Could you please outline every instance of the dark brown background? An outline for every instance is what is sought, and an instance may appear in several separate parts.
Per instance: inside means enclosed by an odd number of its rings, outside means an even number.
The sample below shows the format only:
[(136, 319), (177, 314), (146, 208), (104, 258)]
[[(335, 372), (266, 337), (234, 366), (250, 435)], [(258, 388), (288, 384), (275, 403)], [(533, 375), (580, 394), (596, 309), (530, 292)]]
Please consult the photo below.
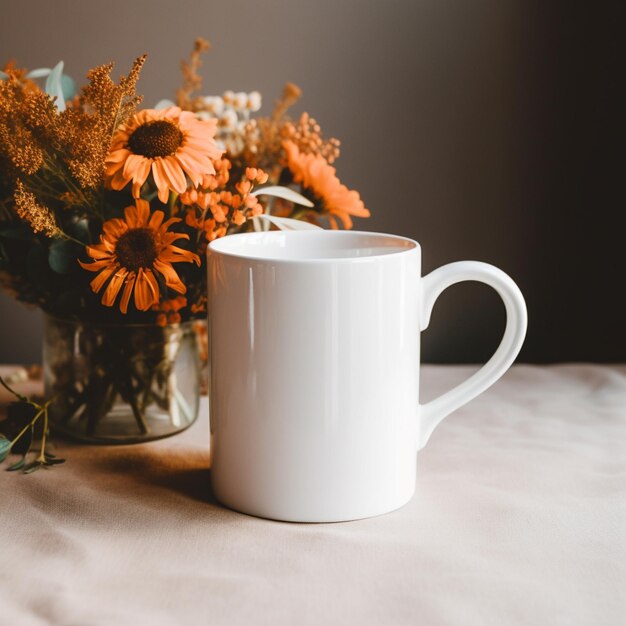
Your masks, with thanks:
[[(618, 85), (623, 82), (623, 50), (617, 46), (623, 23), (616, 3), (537, 2), (490, 0), (283, 0), (148, 0), (66, 1), (1, 0), (0, 61), (13, 57), (31, 69), (65, 60), (68, 73), (80, 79), (89, 67), (114, 59), (120, 73), (127, 70), (133, 57), (147, 51), (150, 56), (140, 84), (147, 107), (172, 94), (178, 83), (178, 64), (198, 34), (209, 38), (215, 46), (204, 67), (206, 92), (218, 94), (226, 89), (262, 91), (267, 110), (287, 79), (296, 82), (305, 90), (302, 106), (319, 120), (326, 132), (342, 138), (344, 152), (337, 166), (343, 181), (359, 190), (374, 215), (358, 227), (412, 236), (423, 244), (425, 272), (452, 260), (475, 259), (497, 264), (519, 283), (529, 306), (529, 334), (520, 360), (539, 362), (579, 360), (626, 361), (624, 277), (624, 156), (616, 141), (625, 109), (617, 100)], [(494, 350), (503, 328), (503, 309), (497, 298), (487, 287), (474, 284), (452, 288), (440, 298), (423, 345), (424, 360), (436, 362), (480, 362)], [(1, 295), (0, 361), (33, 361), (39, 359), (40, 317)]]

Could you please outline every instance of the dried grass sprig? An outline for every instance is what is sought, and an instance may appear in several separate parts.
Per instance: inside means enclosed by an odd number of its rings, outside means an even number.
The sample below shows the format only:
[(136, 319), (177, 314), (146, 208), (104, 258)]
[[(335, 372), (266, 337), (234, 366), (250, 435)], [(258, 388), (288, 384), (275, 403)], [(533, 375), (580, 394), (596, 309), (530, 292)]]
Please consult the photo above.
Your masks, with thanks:
[(275, 102), (275, 106), (271, 118), (276, 123), (284, 117), (286, 113), (302, 96), (302, 89), (293, 83), (289, 82), (284, 85), (282, 96)]
[(0, 155), (16, 172), (27, 175), (33, 174), (42, 166), (44, 158), (44, 151), (38, 138), (43, 134), (49, 134), (45, 129), (50, 124), (49, 113), (49, 108), (53, 104), (49, 97), (41, 92), (35, 92), (25, 89), (24, 85), (14, 74), (9, 74), (9, 78), (0, 82)]
[(79, 107), (69, 107), (61, 115), (60, 134), (67, 167), (82, 189), (94, 189), (103, 183), (105, 171), (105, 161), (114, 131), (134, 114), (142, 98), (136, 94), (136, 84), (142, 67), (146, 59), (146, 54), (136, 59), (128, 75), (121, 77), (118, 85), (110, 77), (113, 65), (110, 63), (91, 70), (88, 74), (89, 83), (83, 89), (79, 98)]
[(62, 236), (62, 232), (58, 225), (54, 216), (49, 208), (37, 202), (35, 195), (26, 189), (22, 181), (18, 179), (14, 195), (15, 206), (18, 216), (29, 224), (35, 233), (42, 233), (48, 237), (58, 237)]
[(188, 60), (181, 61), (182, 80), (182, 84), (176, 93), (176, 102), (179, 107), (184, 110), (194, 110), (195, 100), (191, 95), (199, 91), (202, 85), (202, 78), (198, 71), (202, 65), (202, 55), (210, 49), (211, 45), (208, 40), (198, 37), (194, 43), (194, 47)]

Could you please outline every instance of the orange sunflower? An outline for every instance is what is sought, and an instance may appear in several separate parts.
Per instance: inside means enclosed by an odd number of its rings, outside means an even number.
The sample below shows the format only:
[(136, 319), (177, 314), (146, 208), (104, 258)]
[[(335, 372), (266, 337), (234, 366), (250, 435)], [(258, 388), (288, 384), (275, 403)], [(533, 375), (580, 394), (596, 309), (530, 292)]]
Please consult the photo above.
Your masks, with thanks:
[(94, 262), (86, 263), (79, 262), (84, 269), (99, 273), (91, 282), (92, 290), (97, 293), (107, 284), (101, 302), (106, 306), (113, 306), (118, 295), (121, 290), (120, 311), (125, 314), (133, 291), (135, 307), (144, 312), (160, 302), (160, 294), (157, 275), (162, 276), (166, 286), (183, 295), (187, 289), (171, 264), (177, 262), (194, 262), (199, 265), (200, 261), (198, 255), (171, 244), (178, 239), (189, 239), (188, 235), (167, 230), (171, 224), (181, 221), (180, 218), (171, 218), (164, 222), (164, 212), (157, 210), (151, 214), (148, 201), (138, 199), (135, 206), (125, 208), (124, 219), (116, 218), (105, 221), (99, 244), (86, 247), (87, 252)]
[(320, 155), (302, 153), (294, 142), (285, 140), (282, 144), (286, 153), (287, 165), (293, 176), (295, 182), (300, 184), (312, 193), (322, 205), (322, 209), (328, 212), (327, 216), (333, 230), (338, 228), (336, 217), (340, 219), (347, 230), (353, 226), (351, 216), (364, 217), (370, 217), (370, 211), (366, 208), (357, 191), (349, 189), (341, 183), (336, 174), (336, 170)]
[(115, 190), (122, 190), (132, 179), (132, 193), (135, 198), (139, 197), (141, 187), (147, 179), (151, 171), (161, 202), (167, 202), (170, 189), (180, 194), (187, 190), (186, 174), (194, 186), (200, 185), (205, 174), (216, 174), (212, 160), (221, 157), (223, 150), (219, 148), (214, 138), (218, 119), (199, 121), (193, 113), (174, 106), (163, 110), (144, 110), (135, 114), (128, 123), (121, 125), (114, 135), (106, 162), (106, 173), (108, 185)]

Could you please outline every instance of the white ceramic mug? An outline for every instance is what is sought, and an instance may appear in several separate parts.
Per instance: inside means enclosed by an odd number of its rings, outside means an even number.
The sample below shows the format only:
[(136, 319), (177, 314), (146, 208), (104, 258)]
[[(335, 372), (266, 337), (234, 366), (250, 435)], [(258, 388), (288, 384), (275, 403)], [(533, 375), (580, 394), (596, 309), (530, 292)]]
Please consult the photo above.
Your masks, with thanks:
[[(525, 303), (520, 290), (506, 274), (490, 264), (468, 261), (448, 264), (421, 278), (421, 251), (417, 242), (393, 235), (348, 231), (274, 231), (233, 235), (211, 242), (208, 253), (209, 290), (210, 402), (212, 485), (216, 497), (228, 507), (260, 517), (301, 522), (324, 522), (348, 520), (386, 513), (404, 505), (414, 494), (417, 451), (424, 446), (436, 425), (446, 416), (488, 388), (509, 368), (523, 343), (527, 322)], [(471, 378), (431, 402), (419, 405), (420, 332), (428, 326), (431, 310), (438, 295), (449, 286), (460, 281), (479, 281), (494, 287), (505, 303), (507, 319), (503, 340), (493, 357)]]

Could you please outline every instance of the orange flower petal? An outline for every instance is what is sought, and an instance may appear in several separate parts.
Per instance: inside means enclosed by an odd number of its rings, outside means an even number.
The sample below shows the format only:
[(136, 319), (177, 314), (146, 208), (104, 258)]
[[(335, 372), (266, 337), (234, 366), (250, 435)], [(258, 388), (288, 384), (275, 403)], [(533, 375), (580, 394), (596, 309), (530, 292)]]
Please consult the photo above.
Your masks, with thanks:
[(162, 165), (162, 159), (158, 158), (152, 164), (152, 172), (155, 183), (157, 187), (159, 200), (164, 203), (167, 203), (169, 196), (169, 187), (167, 177)]
[[(189, 177), (194, 187), (200, 186), (202, 179), (203, 173), (200, 172), (204, 169), (204, 165), (193, 158), (189, 152), (185, 152), (179, 151), (174, 157), (184, 171)], [(205, 168), (203, 172), (207, 172)]]
[(122, 148), (124, 149), (111, 150), (107, 156), (105, 162), (108, 167), (111, 164), (123, 164), (126, 159), (132, 154), (128, 149)]
[(163, 119), (170, 119), (180, 117), (182, 112), (180, 108), (176, 106), (171, 106), (161, 111), (161, 115)]
[(103, 294), (102, 303), (106, 306), (113, 306), (120, 289), (121, 288), (128, 273), (127, 268), (119, 268), (112, 277)]
[(148, 224), (150, 228), (156, 231), (159, 230), (165, 215), (163, 211), (155, 210), (150, 219)]
[(120, 190), (124, 188), (129, 181), (129, 179), (125, 178), (123, 174), (123, 168), (119, 168), (115, 173), (110, 180), (109, 183), (110, 188), (114, 190)]
[(98, 245), (86, 246), (86, 250), (90, 257), (98, 260), (107, 258), (111, 258), (111, 253), (100, 245), (96, 244)]
[(154, 263), (154, 269), (165, 277), (166, 286), (182, 294), (186, 293), (186, 288), (180, 279), (178, 275), (170, 263), (161, 262), (158, 258)]
[(164, 249), (175, 241), (180, 239), (189, 240), (189, 235), (185, 233), (167, 232), (161, 236), (161, 249)]
[(121, 219), (115, 218), (104, 223), (103, 228), (103, 234), (106, 239), (115, 241), (125, 232), (128, 230), (128, 224)]
[(127, 157), (124, 163), (123, 168), (123, 174), (125, 178), (130, 179), (134, 179), (136, 170), (140, 167), (141, 163), (146, 160), (143, 156), (135, 154), (130, 153)]
[(139, 217), (136, 205), (128, 205), (124, 210), (124, 215), (125, 221), (128, 229), (133, 229), (138, 227), (139, 223)]
[(94, 293), (98, 293), (102, 287), (106, 282), (111, 275), (118, 269), (119, 265), (113, 265), (101, 271), (90, 283), (91, 288)]
[(143, 199), (137, 199), (136, 202), (137, 211), (138, 219), (138, 227), (145, 227), (148, 223), (150, 215), (150, 207), (149, 202)]
[(128, 306), (135, 282), (136, 277), (134, 272), (130, 272), (125, 281), (124, 288), (120, 302), (120, 309), (123, 314), (127, 314)]
[(141, 162), (138, 166), (134, 173), (133, 178), (133, 198), (140, 198), (140, 190), (143, 185), (146, 181), (149, 175), (151, 167), (151, 161), (147, 159), (143, 158)]
[(159, 260), (167, 262), (194, 262), (198, 265), (200, 265), (200, 258), (194, 253), (172, 245), (170, 245), (159, 254)]
[(149, 278), (147, 273), (142, 267), (138, 272), (135, 284), (134, 295), (135, 305), (138, 310), (145, 311), (149, 309), (154, 304), (158, 302), (158, 285), (155, 291), (155, 285), (156, 281), (152, 282)]
[(160, 291), (158, 283), (153, 271), (150, 269), (146, 269), (144, 273), (147, 280), (150, 286), (151, 290), (154, 294), (154, 304), (157, 305), (160, 299)]
[(160, 229), (159, 229), (161, 233), (163, 233), (168, 230), (171, 225), (182, 221), (182, 219), (177, 217), (171, 217), (165, 222), (161, 225)]
[(177, 161), (172, 157), (166, 157), (161, 160), (162, 168), (166, 175), (169, 182), (169, 187), (179, 193), (185, 193), (187, 186), (187, 184), (183, 170)]
[(80, 265), (84, 269), (91, 271), (99, 271), (104, 268), (110, 266), (112, 262), (110, 258), (100, 260), (90, 263), (84, 263), (79, 259), (77, 260)]

